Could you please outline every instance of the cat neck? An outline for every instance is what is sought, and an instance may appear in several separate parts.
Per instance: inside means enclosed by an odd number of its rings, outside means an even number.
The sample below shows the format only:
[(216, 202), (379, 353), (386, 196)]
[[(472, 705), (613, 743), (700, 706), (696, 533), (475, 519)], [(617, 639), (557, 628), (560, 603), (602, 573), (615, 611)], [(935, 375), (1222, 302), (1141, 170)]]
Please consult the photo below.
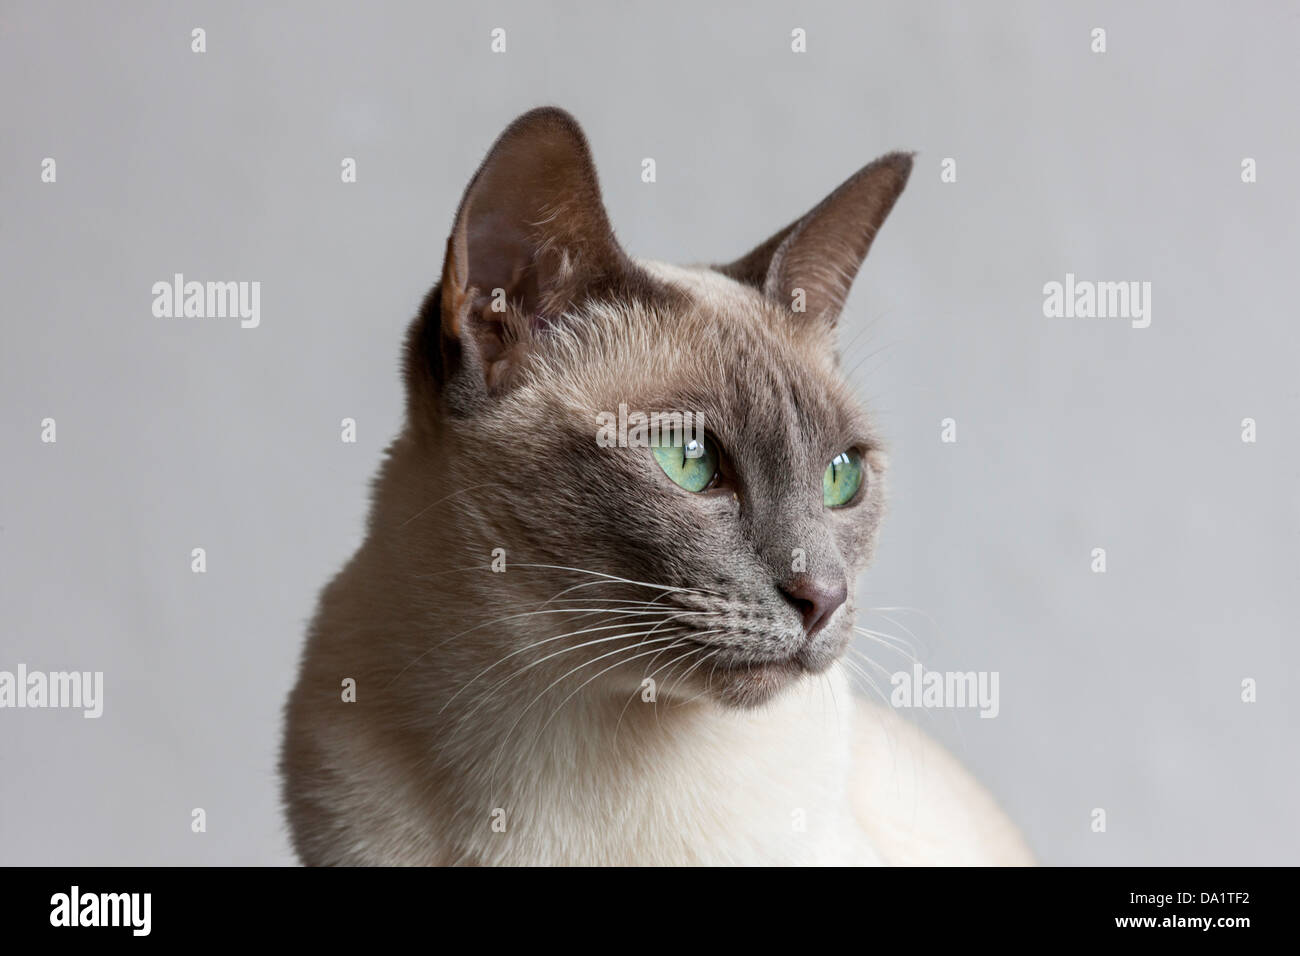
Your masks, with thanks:
[[(466, 858), (495, 862), (621, 862), (632, 863), (826, 861), (842, 853), (864, 854), (842, 800), (848, 777), (851, 691), (838, 667), (822, 676), (801, 681), (764, 708), (746, 711), (725, 708), (709, 700), (642, 699), (640, 695), (576, 694), (571, 699), (553, 698), (525, 712), (503, 704), (488, 720), (447, 721), (440, 734), (439, 816), (453, 803), (460, 834), (474, 834)], [(659, 833), (657, 841), (641, 845), (636, 834)], [(472, 726), (472, 742), (462, 736)], [(676, 835), (665, 844), (664, 832)]]

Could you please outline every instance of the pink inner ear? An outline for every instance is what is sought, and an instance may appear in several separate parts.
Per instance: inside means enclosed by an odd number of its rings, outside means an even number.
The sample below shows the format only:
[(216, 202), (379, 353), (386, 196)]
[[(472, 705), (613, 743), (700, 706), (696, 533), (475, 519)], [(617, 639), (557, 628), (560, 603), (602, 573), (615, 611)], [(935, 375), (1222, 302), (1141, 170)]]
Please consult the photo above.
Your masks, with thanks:
[(513, 292), (521, 276), (531, 265), (535, 251), (526, 234), (518, 230), (516, 222), (499, 212), (481, 215), (471, 206), (466, 226), (468, 284), (490, 296), (493, 289), (502, 288), (509, 294)]

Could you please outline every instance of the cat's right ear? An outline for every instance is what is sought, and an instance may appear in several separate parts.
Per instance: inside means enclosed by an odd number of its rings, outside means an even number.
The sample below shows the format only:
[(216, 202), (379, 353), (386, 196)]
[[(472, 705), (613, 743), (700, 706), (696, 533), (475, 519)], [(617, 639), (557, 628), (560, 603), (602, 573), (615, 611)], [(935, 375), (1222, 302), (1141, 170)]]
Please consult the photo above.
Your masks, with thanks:
[(603, 205), (590, 151), (580, 127), (568, 113), (555, 108), (541, 108), (522, 115), (500, 135), (465, 192), (448, 242), (441, 283), (424, 307), (425, 326), (420, 344), (433, 367), (434, 389), (445, 399), (461, 405), (506, 387), (523, 351), (598, 285), (606, 284), (629, 269), (628, 259), (615, 240)]
[(912, 155), (897, 152), (888, 154), (860, 169), (807, 214), (788, 225), (742, 258), (715, 269), (732, 278), (761, 290), (768, 298), (794, 311), (806, 313), (816, 321), (835, 324), (848, 296), (851, 285), (878, 232), (905, 187), (912, 168)]

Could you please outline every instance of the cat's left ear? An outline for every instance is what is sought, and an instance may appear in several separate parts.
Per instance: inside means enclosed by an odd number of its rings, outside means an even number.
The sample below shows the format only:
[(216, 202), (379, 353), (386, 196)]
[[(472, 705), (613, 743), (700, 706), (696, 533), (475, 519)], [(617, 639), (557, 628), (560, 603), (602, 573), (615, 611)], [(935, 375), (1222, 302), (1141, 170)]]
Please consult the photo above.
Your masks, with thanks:
[(541, 108), (520, 116), (499, 137), (465, 192), (447, 247), (440, 292), (441, 332), (444, 373), (493, 389), (507, 378), (520, 345), (602, 286), (609, 285), (630, 269), (629, 260), (615, 239), (604, 208), (590, 151), (580, 127), (568, 113), (555, 108)]
[(905, 187), (912, 168), (912, 155), (895, 152), (881, 157), (854, 174), (811, 211), (783, 229), (742, 258), (716, 269), (732, 278), (755, 287), (786, 308), (832, 323), (838, 319), (853, 281), (875, 237)]

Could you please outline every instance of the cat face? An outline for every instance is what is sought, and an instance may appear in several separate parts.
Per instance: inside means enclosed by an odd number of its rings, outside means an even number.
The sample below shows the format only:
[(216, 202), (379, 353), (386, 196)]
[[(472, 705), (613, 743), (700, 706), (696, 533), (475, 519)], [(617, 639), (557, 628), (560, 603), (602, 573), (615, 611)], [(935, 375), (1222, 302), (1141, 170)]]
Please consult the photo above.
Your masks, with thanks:
[[(628, 259), (608, 227), (585, 142), (574, 121), (557, 110), (538, 110), (519, 119), (494, 147), (466, 194), (451, 238), (443, 278), (412, 330), (407, 353), (410, 430), (442, 487), (466, 489), (441, 533), (459, 536), (438, 546), (464, 554), (504, 549), (504, 572), (464, 586), (467, 598), (522, 610), (520, 619), (492, 626), (492, 653), (527, 661), (543, 674), (582, 664), (570, 687), (587, 680), (586, 692), (636, 693), (640, 687), (689, 698), (707, 694), (735, 707), (759, 705), (793, 681), (828, 668), (852, 637), (853, 583), (870, 558), (882, 510), (884, 457), (874, 431), (840, 375), (833, 327), (855, 271), (906, 180), (911, 160), (892, 154), (858, 173), (818, 207), (730, 266), (688, 269)], [(672, 424), (639, 431), (637, 413)]]

